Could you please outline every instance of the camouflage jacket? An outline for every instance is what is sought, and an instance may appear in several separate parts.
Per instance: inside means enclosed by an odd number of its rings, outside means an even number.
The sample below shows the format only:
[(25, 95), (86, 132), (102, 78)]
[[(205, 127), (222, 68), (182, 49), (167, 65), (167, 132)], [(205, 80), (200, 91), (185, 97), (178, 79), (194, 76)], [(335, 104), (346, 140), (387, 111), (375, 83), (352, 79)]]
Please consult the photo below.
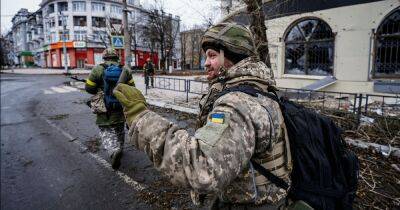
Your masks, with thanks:
[[(103, 77), (105, 65), (109, 65), (113, 64), (118, 65), (118, 63), (109, 61), (108, 61), (103, 64), (97, 66), (93, 68), (89, 76), (86, 81), (85, 88), (86, 91), (91, 94), (95, 94), (94, 98), (99, 96), (98, 95), (96, 95), (101, 93), (103, 89)], [(122, 110), (121, 111), (117, 111), (111, 112), (108, 117), (106, 113), (97, 113), (96, 116), (96, 124), (100, 126), (109, 126), (117, 124), (124, 123), (125, 119)], [(125, 82), (130, 85), (134, 85), (134, 81), (132, 75), (129, 70), (130, 69), (124, 68), (123, 69), (123, 70), (128, 72), (127, 76), (127, 80), (129, 80)]]
[[(262, 96), (256, 97), (240, 92), (231, 92), (215, 100), (209, 113), (200, 113), (205, 116), (203, 126), (196, 130), (195, 136), (190, 136), (186, 130), (179, 129), (177, 125), (151, 111), (145, 111), (130, 125), (129, 141), (141, 150), (145, 151), (157, 169), (164, 173), (172, 182), (192, 189), (199, 193), (210, 193), (217, 194), (223, 202), (242, 204), (244, 203), (259, 204), (269, 203), (274, 204), (286, 196), (286, 191), (277, 187), (252, 169), (248, 161), (252, 158), (258, 161), (274, 159), (275, 157), (284, 156), (283, 164), (273, 166), (279, 176), (288, 181), (290, 169), (289, 158), (285, 156), (288, 146), (285, 140), (285, 128), (282, 114), (277, 103), (269, 98)], [(208, 94), (200, 101), (200, 107), (205, 107), (212, 96), (227, 87), (243, 84), (252, 85), (257, 88), (264, 90), (275, 82), (270, 78), (269, 69), (262, 63), (250, 57), (238, 63), (226, 71), (220, 81), (215, 81), (211, 86)]]

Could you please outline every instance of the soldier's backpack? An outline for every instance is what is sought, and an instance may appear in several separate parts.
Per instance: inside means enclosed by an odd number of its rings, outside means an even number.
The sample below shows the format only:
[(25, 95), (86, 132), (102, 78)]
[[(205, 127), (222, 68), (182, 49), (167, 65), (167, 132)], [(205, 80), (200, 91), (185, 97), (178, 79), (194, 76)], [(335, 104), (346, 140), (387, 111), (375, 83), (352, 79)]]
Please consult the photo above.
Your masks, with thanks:
[(116, 86), (120, 76), (122, 72), (122, 68), (121, 67), (117, 65), (112, 64), (110, 65), (105, 65), (104, 68), (103, 80), (104, 86), (104, 101), (107, 112), (112, 111), (118, 110), (122, 110), (122, 106), (118, 100), (117, 100), (113, 94), (113, 90)]
[[(293, 200), (300, 200), (304, 201), (315, 209), (333, 210), (334, 209), (352, 209), (352, 204), (354, 200), (358, 182), (359, 164), (357, 156), (351, 151), (346, 148), (346, 145), (341, 135), (341, 129), (335, 125), (331, 119), (312, 110), (290, 101), (282, 97), (279, 99), (276, 93), (266, 93), (247, 85), (243, 85), (225, 89), (215, 97), (218, 98), (230, 92), (239, 91), (250, 95), (256, 97), (260, 94), (268, 97), (278, 102), (282, 112), (288, 133), (293, 163), (293, 169), (291, 175), (291, 187), (289, 190), (289, 197)], [(255, 161), (251, 161), (255, 169), (276, 185), (287, 190), (288, 185), (284, 180), (276, 176)]]

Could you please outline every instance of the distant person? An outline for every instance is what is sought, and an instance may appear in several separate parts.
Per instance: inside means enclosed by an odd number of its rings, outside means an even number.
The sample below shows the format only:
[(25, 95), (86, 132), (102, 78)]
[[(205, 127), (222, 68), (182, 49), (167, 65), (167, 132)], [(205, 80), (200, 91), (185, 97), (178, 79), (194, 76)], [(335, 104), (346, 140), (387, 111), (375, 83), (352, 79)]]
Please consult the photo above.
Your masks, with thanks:
[(145, 83), (146, 87), (149, 87), (149, 77), (151, 81), (151, 87), (154, 87), (154, 66), (150, 58), (148, 58), (145, 63), (143, 68), (144, 68)]
[(112, 93), (122, 71), (127, 71), (127, 81), (123, 82), (131, 86), (134, 86), (134, 81), (130, 72), (127, 68), (121, 68), (118, 55), (114, 49), (108, 48), (103, 53), (103, 57), (104, 63), (100, 64), (93, 68), (87, 80), (86, 79), (85, 90), (91, 94), (96, 94), (92, 98), (92, 103), (91, 103), (93, 112), (97, 114), (96, 124), (99, 126), (100, 130), (101, 146), (107, 153), (113, 169), (118, 169), (120, 165), (120, 158), (121, 160), (125, 133), (124, 128), (125, 119), (123, 114), (121, 105), (115, 98)]

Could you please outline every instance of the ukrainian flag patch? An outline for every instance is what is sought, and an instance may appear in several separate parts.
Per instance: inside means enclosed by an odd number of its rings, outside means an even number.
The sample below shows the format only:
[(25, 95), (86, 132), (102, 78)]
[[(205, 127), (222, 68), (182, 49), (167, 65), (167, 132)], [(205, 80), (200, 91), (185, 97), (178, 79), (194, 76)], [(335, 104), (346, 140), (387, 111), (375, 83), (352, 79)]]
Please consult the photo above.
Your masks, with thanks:
[(214, 113), (210, 115), (211, 121), (211, 122), (219, 124), (223, 124), (225, 120), (225, 114), (223, 113)]

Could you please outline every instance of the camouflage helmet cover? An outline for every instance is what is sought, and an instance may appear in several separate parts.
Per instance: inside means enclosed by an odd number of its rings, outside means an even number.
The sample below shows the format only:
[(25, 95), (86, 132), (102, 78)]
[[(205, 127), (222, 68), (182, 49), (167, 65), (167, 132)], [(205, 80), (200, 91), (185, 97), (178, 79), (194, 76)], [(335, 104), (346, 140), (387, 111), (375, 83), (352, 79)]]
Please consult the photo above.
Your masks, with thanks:
[(234, 23), (230, 23), (226, 22), (224, 23), (220, 23), (214, 26), (211, 26), (205, 33), (202, 38), (201, 43), (202, 48), (205, 52), (208, 46), (216, 46), (221, 47), (225, 50), (227, 50), (239, 55), (254, 56), (255, 54), (255, 47), (252, 34), (247, 28), (241, 25)]
[(108, 48), (104, 50), (102, 56), (104, 60), (118, 60), (119, 58), (119, 57), (115, 49), (111, 48)]

